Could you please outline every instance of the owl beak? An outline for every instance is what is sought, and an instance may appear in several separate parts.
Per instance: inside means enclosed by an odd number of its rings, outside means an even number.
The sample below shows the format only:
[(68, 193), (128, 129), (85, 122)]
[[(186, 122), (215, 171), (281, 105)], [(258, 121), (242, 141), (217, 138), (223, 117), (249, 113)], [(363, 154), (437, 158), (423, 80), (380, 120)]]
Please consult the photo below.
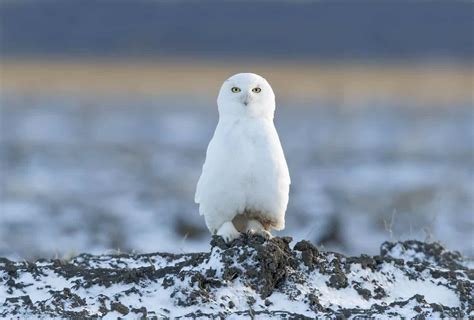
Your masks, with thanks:
[(242, 98), (242, 102), (246, 107), (250, 102), (250, 98), (248, 94), (245, 94)]

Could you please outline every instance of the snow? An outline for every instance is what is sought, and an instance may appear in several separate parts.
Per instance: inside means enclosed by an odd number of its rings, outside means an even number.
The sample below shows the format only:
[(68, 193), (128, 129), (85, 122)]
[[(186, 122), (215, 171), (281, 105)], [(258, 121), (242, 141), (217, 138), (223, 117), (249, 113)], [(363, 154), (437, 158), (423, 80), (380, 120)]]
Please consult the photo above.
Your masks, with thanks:
[[(459, 299), (453, 291), (444, 286), (439, 285), (432, 280), (411, 280), (397, 268), (389, 264), (385, 264), (380, 271), (374, 272), (363, 268), (359, 265), (353, 265), (351, 268), (351, 275), (359, 278), (365, 288), (373, 290), (374, 289), (372, 285), (373, 281), (385, 289), (387, 297), (381, 300), (388, 304), (397, 301), (407, 300), (417, 294), (423, 295), (428, 303), (437, 303), (452, 307), (459, 307), (460, 303)], [(367, 301), (358, 301), (354, 306), (367, 308), (376, 301), (372, 299)], [(341, 305), (345, 305), (345, 301), (329, 299), (333, 303), (338, 304), (334, 301), (340, 301)], [(362, 297), (356, 296), (360, 299)]]
[(393, 258), (403, 259), (411, 261), (422, 261), (428, 258), (422, 252), (418, 252), (410, 248), (411, 249), (406, 249), (400, 244), (399, 244), (392, 248), (390, 252), (390, 256), (395, 257)]

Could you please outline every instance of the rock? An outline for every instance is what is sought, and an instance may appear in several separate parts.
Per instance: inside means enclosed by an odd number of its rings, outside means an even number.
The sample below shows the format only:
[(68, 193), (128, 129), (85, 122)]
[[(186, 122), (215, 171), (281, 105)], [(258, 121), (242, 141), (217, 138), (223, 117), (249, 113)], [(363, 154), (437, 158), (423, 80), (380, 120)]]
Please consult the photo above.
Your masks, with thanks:
[(224, 318), (231, 314), (241, 318), (257, 317), (295, 318), (308, 319), (319, 317), (341, 318), (385, 316), (423, 319), (444, 317), (465, 318), (474, 316), (473, 284), (474, 280), (472, 264), (458, 253), (447, 250), (438, 244), (410, 241), (382, 244), (380, 256), (346, 257), (337, 253), (320, 251), (308, 241), (300, 241), (291, 249), (291, 238), (273, 238), (269, 240), (258, 236), (245, 235), (229, 244), (213, 236), (210, 252), (182, 254), (159, 253), (145, 254), (92, 255), (82, 254), (68, 261), (40, 259), (36, 262), (16, 262), (0, 257), (0, 295), (0, 317), (9, 318), (54, 317), (67, 318), (99, 318), (119, 315), (134, 318)]
[(310, 269), (314, 269), (314, 264), (317, 263), (317, 258), (319, 253), (315, 246), (310, 243), (309, 241), (303, 240), (299, 242), (294, 246), (294, 250), (302, 252), (301, 253), (301, 257), (305, 266), (309, 267)]
[(116, 311), (122, 314), (123, 315), (127, 315), (129, 312), (129, 308), (119, 302), (112, 302), (111, 305), (111, 309), (112, 311)]

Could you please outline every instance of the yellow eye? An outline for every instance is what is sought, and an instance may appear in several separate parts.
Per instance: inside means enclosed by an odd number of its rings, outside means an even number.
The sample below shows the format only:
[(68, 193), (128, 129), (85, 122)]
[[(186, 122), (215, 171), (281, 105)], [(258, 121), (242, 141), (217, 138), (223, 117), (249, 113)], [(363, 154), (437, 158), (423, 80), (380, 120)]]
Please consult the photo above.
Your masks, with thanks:
[(253, 88), (252, 91), (252, 92), (256, 93), (260, 93), (261, 92), (261, 88), (255, 87), (257, 88)]
[(241, 91), (241, 89), (237, 87), (232, 87), (231, 90), (233, 93), (237, 93)]

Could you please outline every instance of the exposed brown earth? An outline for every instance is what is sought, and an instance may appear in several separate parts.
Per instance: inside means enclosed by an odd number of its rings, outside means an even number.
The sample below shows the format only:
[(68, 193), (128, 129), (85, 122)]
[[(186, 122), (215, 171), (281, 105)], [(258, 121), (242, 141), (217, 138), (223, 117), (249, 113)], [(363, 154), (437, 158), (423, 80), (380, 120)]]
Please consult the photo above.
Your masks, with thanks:
[(68, 59), (44, 60), (32, 59), (12, 60), (4, 59), (0, 62), (1, 74), (1, 89), (7, 92), (57, 94), (128, 95), (172, 95), (204, 97), (208, 99), (215, 96), (222, 81), (234, 73), (251, 71), (265, 76), (273, 86), (278, 98), (300, 101), (315, 100), (335, 100), (352, 107), (361, 103), (382, 101), (388, 99), (400, 99), (413, 100), (417, 105), (444, 106), (472, 101), (473, 77), (473, 69), (469, 64), (417, 63), (376, 63), (372, 64), (350, 63), (333, 63), (274, 61), (257, 60), (250, 63), (237, 60), (227, 61), (164, 59), (139, 61), (135, 60), (74, 60)]

